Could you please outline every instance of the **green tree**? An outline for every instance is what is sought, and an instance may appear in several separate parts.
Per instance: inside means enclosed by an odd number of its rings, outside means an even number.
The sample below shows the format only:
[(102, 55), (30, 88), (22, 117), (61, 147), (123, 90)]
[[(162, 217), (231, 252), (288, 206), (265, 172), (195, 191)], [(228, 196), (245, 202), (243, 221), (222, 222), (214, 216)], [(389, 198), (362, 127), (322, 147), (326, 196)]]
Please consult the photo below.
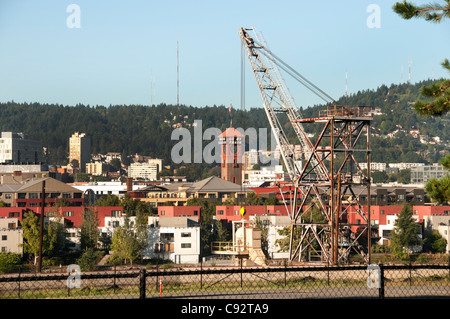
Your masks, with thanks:
[(405, 19), (410, 19), (416, 17), (420, 18), (424, 18), (428, 21), (432, 21), (437, 23), (441, 22), (445, 18), (450, 16), (450, 0), (443, 0), (447, 4), (441, 5), (435, 3), (418, 6), (407, 1), (399, 2), (395, 3), (393, 7), (394, 12), (395, 12)]
[(96, 248), (98, 242), (99, 236), (98, 227), (99, 225), (97, 213), (92, 209), (87, 208), (83, 210), (82, 218), (82, 222), (79, 230), (80, 234), (80, 242), (81, 250), (83, 251), (88, 248)]
[[(27, 211), (24, 215), (22, 222), (23, 236), (24, 241), (22, 245), (25, 253), (28, 253), (34, 255), (34, 263), (36, 264), (39, 255), (40, 241), (40, 223), (39, 216), (32, 211)], [(55, 247), (58, 239), (57, 232), (54, 227), (46, 227), (44, 222), (43, 236), (42, 251), (43, 255), (51, 253)]]
[[(439, 205), (443, 205), (450, 204), (450, 175), (448, 174), (443, 177), (439, 179), (435, 178), (430, 179), (425, 185), (425, 189), (428, 195), (433, 201)], [(443, 165), (446, 170), (450, 172), (450, 153), (440, 160), (440, 164)]]
[(436, 253), (445, 253), (447, 244), (447, 240), (441, 236), (439, 232), (437, 230), (433, 230), (424, 240), (424, 249), (431, 252)]
[(96, 266), (98, 258), (101, 256), (101, 251), (97, 251), (93, 248), (92, 247), (89, 247), (85, 248), (82, 254), (76, 261), (77, 265), (79, 265), (82, 272), (83, 271), (92, 271), (97, 269), (97, 266)]
[(395, 222), (394, 227), (392, 234), (392, 251), (394, 256), (400, 258), (405, 258), (408, 256), (408, 252), (412, 247), (421, 243), (420, 239), (417, 237), (420, 233), (420, 226), (413, 217), (413, 210), (411, 205), (405, 204), (402, 209)]
[(18, 254), (10, 252), (4, 252), (0, 253), (0, 273), (4, 273), (12, 271), (20, 265), (21, 258), (20, 254)]
[[(432, 115), (441, 116), (447, 113), (450, 109), (450, 79), (441, 79), (436, 83), (432, 83), (431, 85), (422, 87), (421, 92), (424, 97), (432, 99), (431, 103), (430, 101), (417, 100), (414, 107), (417, 112), (422, 115)], [(450, 17), (450, 0), (444, 0), (444, 4), (440, 5), (435, 3), (418, 6), (406, 1), (398, 2), (393, 5), (393, 10), (403, 18), (406, 19), (410, 19), (414, 17), (423, 18), (428, 21), (439, 23), (445, 18)], [(448, 59), (445, 59), (442, 66), (450, 72), (450, 63)]]
[(143, 251), (147, 245), (147, 233), (145, 227), (142, 225), (136, 225), (134, 228), (129, 218), (125, 216), (125, 222), (124, 226), (119, 227), (115, 229), (113, 236), (112, 243), (111, 247), (114, 255), (122, 260), (126, 262), (128, 261), (133, 265), (133, 261), (139, 259), (142, 255)]
[(122, 206), (122, 203), (118, 196), (108, 194), (107, 197), (100, 197), (100, 198), (96, 200), (95, 205), (98, 206)]
[(386, 183), (389, 179), (389, 178), (388, 174), (384, 171), (376, 171), (370, 174), (372, 178), (374, 183)]

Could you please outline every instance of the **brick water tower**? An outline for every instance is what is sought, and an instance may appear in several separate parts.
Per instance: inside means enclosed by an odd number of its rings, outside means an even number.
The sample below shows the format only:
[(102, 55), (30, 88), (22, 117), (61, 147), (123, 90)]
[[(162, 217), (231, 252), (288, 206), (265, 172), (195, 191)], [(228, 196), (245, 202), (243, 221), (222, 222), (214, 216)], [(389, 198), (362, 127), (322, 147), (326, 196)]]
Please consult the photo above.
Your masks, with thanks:
[(234, 128), (228, 127), (219, 137), (219, 143), (221, 146), (221, 178), (228, 181), (241, 185), (242, 183), (242, 175), (243, 157), (242, 144), (244, 140), (244, 135), (240, 132)]

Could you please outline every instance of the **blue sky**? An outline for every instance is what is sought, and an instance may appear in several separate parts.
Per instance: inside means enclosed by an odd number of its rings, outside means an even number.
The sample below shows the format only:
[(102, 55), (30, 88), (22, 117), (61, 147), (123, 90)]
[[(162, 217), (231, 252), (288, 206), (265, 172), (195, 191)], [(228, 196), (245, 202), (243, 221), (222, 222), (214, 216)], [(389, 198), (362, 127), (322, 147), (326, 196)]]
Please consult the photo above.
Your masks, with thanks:
[[(0, 101), (54, 103), (69, 105), (80, 103), (92, 105), (139, 104), (175, 104), (177, 97), (177, 38), (179, 42), (180, 90), (180, 103), (193, 106), (230, 105), (240, 108), (241, 80), (241, 47), (238, 31), (240, 27), (254, 27), (262, 33), (271, 50), (308, 79), (336, 99), (345, 94), (345, 74), (348, 74), (348, 94), (367, 89), (374, 89), (383, 84), (406, 82), (408, 78), (408, 61), (412, 60), (412, 82), (448, 76), (439, 64), (446, 58), (450, 58), (450, 19), (436, 24), (417, 19), (403, 20), (391, 10), (394, 1), (375, 0), (315, 1), (198, 1), (146, 1), (62, 0), (44, 1), (0, 0)], [(285, 75), (289, 88), (298, 106), (305, 107), (324, 102)], [(246, 61), (245, 102), (247, 108), (261, 106), (261, 100)], [(65, 11), (72, 2), (80, 7), (80, 28), (68, 28), (66, 21), (71, 13)], [(369, 4), (376, 4), (380, 9), (380, 28), (369, 28), (366, 21), (374, 12), (366, 12)]]

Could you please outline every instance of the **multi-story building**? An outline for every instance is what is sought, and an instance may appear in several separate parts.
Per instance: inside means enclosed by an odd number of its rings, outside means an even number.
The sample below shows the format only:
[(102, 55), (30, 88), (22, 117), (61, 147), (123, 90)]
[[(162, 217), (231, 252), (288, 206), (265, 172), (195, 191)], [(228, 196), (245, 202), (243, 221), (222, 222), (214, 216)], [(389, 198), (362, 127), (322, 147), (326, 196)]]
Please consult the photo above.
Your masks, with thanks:
[(205, 179), (193, 183), (189, 182), (182, 182), (164, 185), (152, 185), (130, 192), (130, 196), (133, 198), (138, 198), (154, 207), (167, 205), (165, 204), (169, 202), (176, 206), (181, 206), (186, 204), (189, 199), (196, 198), (201, 198), (210, 201), (223, 201), (229, 199), (234, 199), (238, 201), (245, 198), (249, 192), (254, 192), (241, 185), (238, 185), (215, 176), (212, 176)]
[(18, 218), (0, 218), (0, 253), (11, 252), (11, 253), (22, 254), (23, 252), (23, 230), (19, 227), (19, 223)]
[(149, 225), (154, 226), (148, 228), (148, 246), (144, 253), (144, 258), (152, 258), (156, 257), (164, 259), (169, 259), (176, 263), (198, 263), (200, 255), (200, 227), (198, 222), (198, 218), (192, 217), (154, 217), (149, 219)]
[(430, 179), (435, 178), (439, 179), (443, 177), (449, 173), (442, 165), (436, 164), (432, 164), (434, 165), (420, 166), (411, 168), (411, 183), (422, 184), (423, 184), (427, 183)]
[(40, 145), (38, 141), (28, 139), (23, 133), (3, 132), (2, 131), (0, 141), (0, 163), (11, 163), (15, 164), (30, 163), (39, 163), (42, 161), (42, 157), (43, 149)]
[[(371, 162), (370, 165), (370, 170), (373, 171), (386, 171), (386, 163)], [(359, 165), (362, 170), (366, 170), (367, 168), (367, 163), (361, 162), (363, 163), (359, 163)]]
[(69, 139), (69, 162), (76, 160), (78, 161), (79, 167), (84, 172), (86, 163), (90, 162), (91, 154), (91, 142), (89, 137), (84, 133), (75, 132)]
[(414, 167), (418, 167), (426, 165), (423, 163), (389, 163), (389, 168), (396, 168), (400, 170), (409, 169), (413, 168)]
[(159, 167), (157, 164), (153, 163), (131, 163), (128, 168), (128, 177), (131, 178), (135, 179), (152, 180), (157, 180), (158, 171)]
[[(244, 206), (245, 210), (244, 218), (248, 220), (251, 216), (261, 216), (265, 215), (270, 216), (289, 216), (285, 205), (251, 205), (249, 206)], [(233, 221), (237, 221), (242, 219), (241, 210), (242, 206), (238, 205), (217, 205), (215, 218), (218, 220), (223, 220), (227, 222)]]
[(108, 172), (108, 165), (105, 163), (98, 161), (94, 162), (88, 163), (85, 164), (85, 172), (88, 174), (96, 176), (100, 176)]
[(243, 170), (243, 185), (251, 187), (257, 187), (261, 185), (266, 182), (277, 182), (284, 181), (285, 176), (284, 171), (282, 165), (275, 165), (277, 166), (263, 167), (259, 170)]

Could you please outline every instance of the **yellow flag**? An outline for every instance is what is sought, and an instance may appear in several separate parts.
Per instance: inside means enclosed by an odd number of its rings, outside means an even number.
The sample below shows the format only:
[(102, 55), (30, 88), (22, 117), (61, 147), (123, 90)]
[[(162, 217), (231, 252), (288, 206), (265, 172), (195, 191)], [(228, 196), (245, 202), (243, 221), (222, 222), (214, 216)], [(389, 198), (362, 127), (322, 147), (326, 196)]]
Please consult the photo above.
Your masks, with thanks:
[(243, 218), (246, 212), (245, 208), (243, 207), (241, 207), (240, 212), (240, 213), (242, 216)]

